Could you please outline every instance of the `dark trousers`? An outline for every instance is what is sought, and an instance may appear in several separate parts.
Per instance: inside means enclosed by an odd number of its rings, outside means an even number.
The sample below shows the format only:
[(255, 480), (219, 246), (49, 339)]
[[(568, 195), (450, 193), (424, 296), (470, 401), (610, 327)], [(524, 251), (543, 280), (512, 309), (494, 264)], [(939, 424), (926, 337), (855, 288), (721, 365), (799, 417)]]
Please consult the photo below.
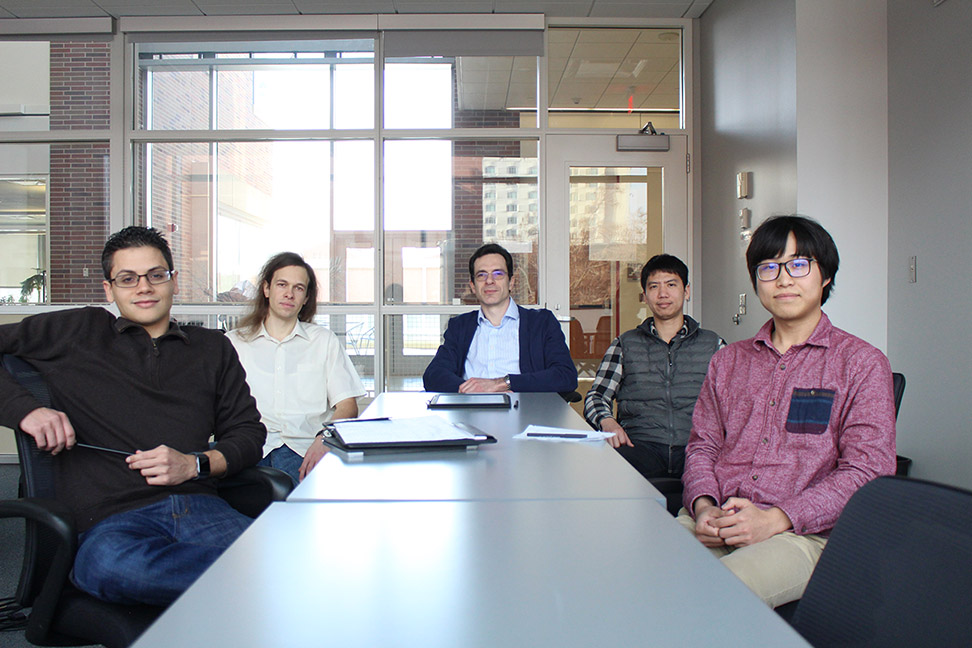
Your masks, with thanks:
[(623, 445), (616, 449), (627, 461), (647, 479), (662, 477), (669, 477), (680, 479), (684, 468), (685, 452), (685, 446), (670, 446), (665, 444), (643, 441), (632, 439), (634, 447)]

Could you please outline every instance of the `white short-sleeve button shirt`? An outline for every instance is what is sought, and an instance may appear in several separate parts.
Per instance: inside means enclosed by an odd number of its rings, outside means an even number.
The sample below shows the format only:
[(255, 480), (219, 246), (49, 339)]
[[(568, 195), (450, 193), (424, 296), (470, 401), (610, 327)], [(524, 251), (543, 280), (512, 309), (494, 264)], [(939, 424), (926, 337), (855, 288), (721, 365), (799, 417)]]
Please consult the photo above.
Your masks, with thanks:
[(303, 456), (324, 424), (332, 417), (335, 404), (348, 398), (364, 396), (365, 390), (340, 340), (329, 329), (313, 324), (297, 322), (293, 331), (282, 341), (275, 340), (263, 326), (251, 340), (245, 340), (238, 329), (227, 333), (246, 372), (246, 379), (268, 432), (263, 456), (284, 444)]

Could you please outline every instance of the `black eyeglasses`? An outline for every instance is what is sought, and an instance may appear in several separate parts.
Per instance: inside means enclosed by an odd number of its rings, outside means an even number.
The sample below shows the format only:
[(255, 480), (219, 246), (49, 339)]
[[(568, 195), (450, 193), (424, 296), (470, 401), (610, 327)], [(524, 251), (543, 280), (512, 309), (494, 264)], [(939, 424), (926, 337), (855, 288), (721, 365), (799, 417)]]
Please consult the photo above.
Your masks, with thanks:
[(793, 278), (800, 278), (809, 275), (811, 268), (811, 263), (815, 259), (799, 257), (790, 260), (784, 263), (773, 262), (761, 263), (756, 266), (756, 276), (761, 281), (774, 281), (780, 276), (781, 268), (785, 268), (788, 275)]
[(126, 288), (133, 288), (137, 286), (141, 278), (145, 277), (149, 284), (156, 285), (165, 283), (171, 280), (174, 272), (160, 267), (159, 267), (150, 270), (144, 274), (139, 274), (132, 272), (121, 272), (114, 278), (109, 280), (110, 283), (114, 283), (116, 286)]

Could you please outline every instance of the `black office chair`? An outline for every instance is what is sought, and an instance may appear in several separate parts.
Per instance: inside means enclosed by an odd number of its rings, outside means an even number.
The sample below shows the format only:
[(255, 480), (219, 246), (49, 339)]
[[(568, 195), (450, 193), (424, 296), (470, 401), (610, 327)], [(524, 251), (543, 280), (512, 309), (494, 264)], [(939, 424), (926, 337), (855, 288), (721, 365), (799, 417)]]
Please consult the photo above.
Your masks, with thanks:
[(927, 481), (884, 476), (865, 485), (850, 499), (833, 531), (794, 615), (793, 626), (816, 648), (847, 646), (968, 646), (972, 628), (972, 492)]
[[(906, 380), (904, 375), (900, 373), (892, 373), (893, 385), (893, 394), (896, 419), (899, 411), (906, 385)], [(912, 459), (897, 454), (896, 459), (896, 475), (901, 476), (907, 476), (909, 473)]]
[[(18, 429), (15, 433), (21, 469), (21, 499), (0, 501), (0, 518), (24, 518), (26, 522), (24, 558), (19, 584), (12, 602), (7, 604), (8, 616), (14, 619), (17, 609), (33, 608), (24, 621), (26, 639), (35, 645), (60, 646), (102, 644), (110, 648), (129, 646), (165, 608), (145, 605), (129, 606), (103, 602), (74, 588), (68, 578), (76, 553), (77, 534), (72, 517), (64, 506), (55, 499), (52, 475), (52, 459), (50, 453), (38, 451), (32, 438)], [(273, 501), (283, 501), (293, 487), (289, 475), (272, 468), (250, 467), (219, 483), (219, 491), (235, 508), (250, 516), (256, 515)], [(52, 406), (50, 392), (42, 377), (30, 364), (15, 356), (3, 355), (1, 360), (4, 368), (45, 406)]]
[(673, 516), (677, 516), (678, 512), (682, 507), (683, 484), (680, 478), (666, 477), (648, 478), (648, 480), (666, 499), (666, 507), (669, 513)]
[(563, 392), (559, 392), (559, 394), (566, 402), (571, 403), (578, 402), (582, 399), (580, 393), (576, 391)]
[[(895, 417), (897, 417), (903, 397), (906, 385), (906, 380), (903, 374), (899, 373), (892, 373), (892, 384), (895, 413)], [(775, 611), (784, 619), (791, 623), (793, 619), (800, 600), (796, 600), (782, 605), (775, 608)], [(896, 460), (896, 476), (907, 476), (911, 465), (911, 459), (897, 455)]]

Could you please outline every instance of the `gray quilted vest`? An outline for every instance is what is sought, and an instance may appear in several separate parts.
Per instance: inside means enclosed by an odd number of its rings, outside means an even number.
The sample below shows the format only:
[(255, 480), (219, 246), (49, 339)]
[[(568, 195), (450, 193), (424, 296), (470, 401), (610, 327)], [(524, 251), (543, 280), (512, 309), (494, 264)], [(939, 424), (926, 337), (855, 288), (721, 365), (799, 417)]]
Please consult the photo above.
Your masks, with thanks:
[(623, 377), (616, 395), (618, 407), (618, 420), (629, 436), (635, 439), (674, 446), (686, 446), (691, 426), (692, 413), (712, 355), (717, 351), (720, 339), (714, 332), (704, 329), (692, 318), (684, 316), (688, 331), (686, 335), (676, 335), (669, 345), (651, 332), (651, 317), (636, 328), (622, 334), (619, 338), (623, 355)]

